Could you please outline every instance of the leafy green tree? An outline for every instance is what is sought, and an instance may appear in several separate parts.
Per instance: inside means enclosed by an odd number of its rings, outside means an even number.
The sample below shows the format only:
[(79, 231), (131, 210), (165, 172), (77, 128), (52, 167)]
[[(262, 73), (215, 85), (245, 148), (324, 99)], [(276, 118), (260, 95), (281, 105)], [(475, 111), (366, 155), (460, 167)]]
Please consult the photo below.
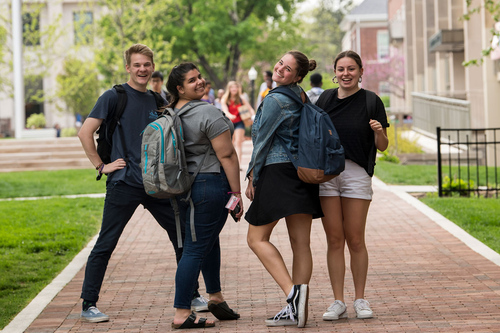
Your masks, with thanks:
[[(491, 0), (481, 0), (479, 5), (474, 5), (472, 0), (466, 0), (466, 12), (461, 18), (465, 20), (470, 20), (471, 16), (475, 14), (479, 14), (483, 6), (486, 13), (491, 16), (494, 22), (500, 22), (500, 2)], [(494, 28), (490, 30), (491, 34), (491, 42), (495, 41), (495, 43), (490, 43), (490, 46), (485, 49), (481, 50), (481, 57), (478, 59), (473, 59), (468, 61), (464, 61), (462, 65), (466, 66), (473, 65), (478, 65), (483, 62), (483, 58), (489, 56), (495, 47), (500, 47), (500, 30)]]
[(306, 23), (304, 29), (307, 37), (312, 48), (311, 54), (311, 58), (315, 59), (318, 63), (318, 71), (332, 73), (332, 64), (335, 57), (342, 49), (342, 40), (344, 33), (340, 28), (340, 24), (345, 15), (353, 8), (353, 0), (320, 0), (318, 7), (307, 13), (312, 19), (310, 22)]
[(270, 62), (272, 63), (285, 51), (291, 48), (303, 48), (305, 39), (301, 34), (300, 19), (294, 16), (296, 4), (302, 0), (170, 0), (160, 2), (149, 0), (100, 0), (107, 13), (98, 23), (99, 28), (95, 51), (98, 70), (104, 77), (103, 86), (108, 87), (113, 84), (125, 81), (127, 76), (123, 69), (123, 51), (133, 44), (138, 42), (148, 45), (155, 53), (156, 70), (160, 70), (165, 74), (173, 65), (183, 61), (192, 61), (198, 64), (203, 73), (212, 81), (215, 87), (222, 87), (229, 79), (240, 79), (244, 73), (239, 69), (252, 66), (268, 68)]
[(97, 37), (94, 43), (95, 60), (99, 73), (103, 75), (102, 87), (109, 87), (115, 84), (127, 81), (128, 76), (124, 69), (125, 64), (123, 57), (124, 51), (134, 44), (139, 43), (147, 45), (154, 51), (156, 70), (164, 71), (171, 66), (171, 44), (176, 39), (166, 40), (163, 36), (156, 33), (157, 27), (165, 24), (166, 17), (165, 11), (174, 0), (155, 1), (149, 0), (103, 0), (99, 3), (106, 9), (107, 14), (103, 15), (98, 23), (99, 28), (96, 32)]
[(57, 96), (65, 102), (66, 108), (58, 107), (61, 111), (68, 111), (74, 114), (79, 114), (86, 117), (90, 112), (96, 101), (99, 96), (100, 91), (98, 83), (98, 74), (94, 62), (84, 61), (71, 57), (67, 57), (64, 63), (64, 67), (63, 72), (57, 76), (57, 81), (58, 85)]
[[(36, 86), (33, 81), (49, 75), (52, 71), (52, 65), (61, 58), (61, 54), (56, 53), (54, 46), (63, 33), (59, 27), (61, 17), (59, 16), (52, 21), (42, 25), (40, 23), (40, 16), (46, 5), (43, 3), (31, 2), (29, 3), (23, 2), (22, 6), (23, 30), (23, 67), (25, 79), (25, 85), (29, 87)], [(13, 51), (9, 44), (4, 43), (8, 39), (12, 39), (11, 30), (4, 28), (12, 25), (11, 19), (12, 15), (10, 7), (5, 7), (9, 10), (0, 13), (0, 60), (0, 91), (5, 92), (12, 97), (13, 93), (13, 83), (10, 77), (13, 70)], [(43, 93), (42, 87), (36, 91), (27, 91), (26, 96), (33, 99), (26, 102), (40, 102), (47, 98)]]
[(258, 60), (263, 62), (274, 61), (283, 52), (300, 44), (299, 27), (300, 23), (299, 19), (293, 16), (297, 0), (178, 0), (165, 6), (164, 24), (155, 27), (155, 32), (162, 36), (164, 40), (172, 40), (172, 56), (175, 61), (189, 60), (198, 63), (216, 87), (223, 87), (227, 81), (236, 79), (243, 62), (247, 68)]
[[(7, 51), (6, 46), (7, 35), (7, 31), (5, 27), (2, 25), (0, 25), (0, 59), (5, 59)], [(4, 61), (0, 61), (0, 91), (4, 91), (3, 87), (7, 84), (8, 81), (6, 75), (5, 77), (5, 73), (9, 73), (10, 71), (6, 72), (4, 69), (7, 67)]]

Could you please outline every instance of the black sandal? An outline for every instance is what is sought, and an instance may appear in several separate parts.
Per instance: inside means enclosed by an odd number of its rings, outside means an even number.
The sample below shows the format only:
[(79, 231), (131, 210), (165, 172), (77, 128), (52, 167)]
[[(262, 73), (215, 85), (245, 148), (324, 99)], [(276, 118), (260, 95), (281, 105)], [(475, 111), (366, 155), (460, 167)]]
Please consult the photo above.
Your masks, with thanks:
[(197, 328), (214, 327), (216, 323), (207, 323), (207, 318), (199, 318), (198, 323), (195, 323), (196, 317), (196, 315), (193, 311), (188, 318), (181, 324), (176, 324), (172, 323), (171, 325), (172, 329), (184, 329)]
[(208, 308), (209, 310), (217, 319), (222, 320), (235, 320), (240, 318), (240, 315), (230, 308), (229, 308), (228, 304), (224, 301), (219, 303), (215, 301), (209, 301), (208, 304)]

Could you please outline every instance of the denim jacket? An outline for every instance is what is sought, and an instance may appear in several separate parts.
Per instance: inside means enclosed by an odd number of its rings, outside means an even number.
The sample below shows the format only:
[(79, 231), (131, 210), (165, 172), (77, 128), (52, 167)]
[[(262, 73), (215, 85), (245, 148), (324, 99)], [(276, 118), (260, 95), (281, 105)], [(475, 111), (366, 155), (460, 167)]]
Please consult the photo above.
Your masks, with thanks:
[[(259, 107), (256, 114), (252, 128), (252, 134), (253, 150), (251, 160), (246, 175), (248, 175), (253, 168), (253, 184), (255, 187), (263, 167), (267, 165), (286, 162), (290, 161), (286, 152), (276, 135), (282, 139), (294, 158), (297, 159), (298, 145), (298, 134), (301, 111), (302, 107), (288, 97), (279, 93), (275, 93), (271, 90)], [(301, 87), (295, 84), (287, 86), (298, 95), (303, 91)]]

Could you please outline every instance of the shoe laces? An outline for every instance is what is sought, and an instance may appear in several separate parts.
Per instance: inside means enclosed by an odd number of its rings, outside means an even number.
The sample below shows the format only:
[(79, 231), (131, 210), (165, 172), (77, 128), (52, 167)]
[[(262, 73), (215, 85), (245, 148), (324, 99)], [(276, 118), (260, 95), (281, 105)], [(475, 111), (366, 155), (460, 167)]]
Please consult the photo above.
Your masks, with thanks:
[(355, 301), (355, 307), (359, 310), (370, 310), (370, 305), (368, 301), (364, 299), (359, 299)]
[(328, 311), (332, 311), (342, 313), (344, 310), (345, 312), (345, 306), (343, 302), (339, 300), (335, 300), (335, 302), (331, 304), (329, 308), (328, 307)]
[(294, 321), (295, 321), (294, 313), (293, 312), (292, 306), (291, 304), (287, 304), (283, 309), (274, 316), (273, 321), (276, 322), (280, 320), (281, 319), (290, 319)]
[(94, 306), (90, 306), (92, 307), (89, 307), (87, 311), (92, 312), (90, 313), (97, 314), (101, 312)]

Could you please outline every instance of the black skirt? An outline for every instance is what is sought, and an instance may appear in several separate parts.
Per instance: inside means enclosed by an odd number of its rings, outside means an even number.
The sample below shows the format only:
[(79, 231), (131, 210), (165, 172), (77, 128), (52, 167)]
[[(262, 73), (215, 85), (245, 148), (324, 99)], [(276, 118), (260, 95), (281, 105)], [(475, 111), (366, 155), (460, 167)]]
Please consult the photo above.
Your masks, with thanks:
[(264, 225), (294, 214), (310, 214), (315, 218), (323, 217), (319, 196), (319, 185), (304, 183), (298, 178), (297, 171), (291, 162), (267, 165), (263, 168), (256, 185), (254, 198), (244, 218), (252, 225)]

